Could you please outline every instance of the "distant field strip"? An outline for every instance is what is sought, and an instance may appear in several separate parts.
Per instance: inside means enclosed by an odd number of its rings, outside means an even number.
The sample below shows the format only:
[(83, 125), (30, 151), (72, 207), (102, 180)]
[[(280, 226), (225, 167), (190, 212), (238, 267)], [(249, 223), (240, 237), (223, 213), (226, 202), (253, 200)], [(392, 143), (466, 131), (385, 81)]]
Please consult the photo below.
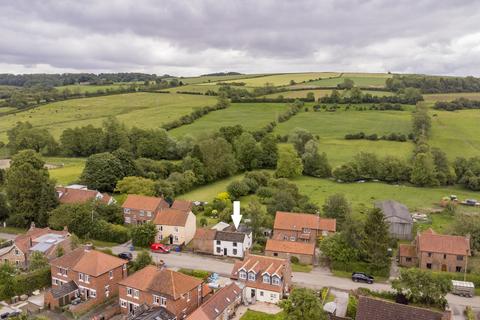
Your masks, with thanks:
[(289, 85), (291, 80), (298, 82), (309, 81), (307, 80), (322, 78), (334, 77), (339, 75), (339, 73), (325, 72), (313, 72), (311, 73), (292, 73), (269, 75), (260, 77), (248, 78), (243, 79), (240, 81), (225, 81), (226, 83), (231, 82), (245, 82), (246, 86), (250, 86), (257, 87), (262, 86), (268, 83), (272, 84), (276, 86), (280, 86)]
[(359, 73), (343, 73), (341, 77), (333, 78), (329, 79), (325, 79), (314, 81), (307, 83), (310, 85), (314, 85), (328, 87), (335, 87), (339, 84), (343, 82), (347, 78), (353, 80), (356, 86), (363, 87), (375, 87), (380, 88), (385, 86), (386, 79), (393, 77), (389, 74), (381, 74)]
[(63, 129), (91, 124), (95, 126), (100, 126), (105, 118), (115, 116), (129, 127), (136, 126), (143, 128), (160, 128), (163, 123), (169, 122), (189, 113), (196, 107), (216, 104), (216, 97), (157, 93), (131, 93), (126, 94), (89, 98), (68, 100), (49, 104), (27, 111), (0, 117), (0, 140), (6, 141), (6, 131), (20, 121), (28, 121), (35, 126), (48, 129), (58, 139)]

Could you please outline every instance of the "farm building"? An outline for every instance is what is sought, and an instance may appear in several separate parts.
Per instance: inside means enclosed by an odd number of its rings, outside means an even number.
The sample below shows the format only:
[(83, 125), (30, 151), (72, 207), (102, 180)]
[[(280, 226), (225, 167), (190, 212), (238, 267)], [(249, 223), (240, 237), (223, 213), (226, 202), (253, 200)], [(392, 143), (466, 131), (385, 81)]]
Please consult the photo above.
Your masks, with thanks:
[(375, 207), (381, 209), (385, 217), (385, 220), (390, 224), (389, 230), (390, 236), (396, 239), (405, 240), (411, 240), (412, 238), (413, 220), (408, 208), (404, 205), (395, 201), (391, 200), (381, 201), (375, 203)]

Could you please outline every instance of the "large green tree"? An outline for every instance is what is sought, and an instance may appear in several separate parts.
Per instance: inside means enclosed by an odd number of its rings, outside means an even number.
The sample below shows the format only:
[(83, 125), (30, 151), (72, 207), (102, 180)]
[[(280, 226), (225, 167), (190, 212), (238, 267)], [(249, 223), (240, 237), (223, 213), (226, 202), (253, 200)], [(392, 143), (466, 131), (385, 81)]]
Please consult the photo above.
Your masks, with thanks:
[(205, 176), (207, 181), (214, 181), (231, 175), (236, 172), (237, 168), (236, 161), (231, 145), (223, 138), (212, 138), (203, 140), (198, 144), (198, 148), (200, 159), (203, 163), (205, 168)]
[(241, 169), (247, 170), (251, 170), (259, 167), (260, 161), (261, 150), (256, 141), (250, 133), (244, 131), (239, 137), (235, 139), (234, 144), (235, 153)]
[(342, 230), (343, 227), (347, 219), (351, 212), (351, 208), (346, 198), (343, 194), (334, 194), (327, 197), (322, 207), (322, 211), (326, 217), (336, 219), (337, 225), (337, 229)]
[(424, 187), (427, 186), (436, 186), (440, 183), (437, 178), (437, 173), (432, 155), (429, 151), (426, 153), (420, 153), (416, 154), (413, 164), (411, 175), (411, 182), (415, 185)]
[(313, 140), (311, 140), (306, 143), (305, 147), (305, 151), (302, 156), (303, 166), (303, 170), (304, 174), (311, 176), (322, 178), (331, 177), (331, 167), (328, 162), (326, 153), (319, 154), (317, 143)]
[(20, 152), (12, 158), (10, 169), (7, 172), (5, 188), (10, 209), (10, 222), (18, 226), (23, 227), (29, 226), (31, 222), (35, 222), (39, 226), (46, 226), (48, 219), (48, 212), (57, 206), (57, 199), (54, 187), (54, 183), (49, 177), (48, 171), (44, 166), (44, 162), (37, 153), (32, 150), (25, 150)]
[(435, 306), (441, 308), (445, 306), (447, 302), (446, 297), (447, 293), (451, 290), (451, 283), (449, 279), (445, 277), (439, 277), (428, 271), (414, 268), (404, 269), (400, 270), (400, 277), (392, 282), (393, 289), (397, 291), (397, 293), (405, 295), (410, 302)]
[(366, 257), (366, 261), (370, 264), (371, 270), (383, 270), (387, 269), (389, 264), (388, 249), (390, 241), (389, 234), (389, 226), (387, 221), (386, 221), (382, 212), (379, 208), (374, 208), (369, 211), (364, 227), (364, 237), (362, 245), (364, 253)]
[(96, 128), (92, 124), (82, 127), (68, 128), (63, 131), (60, 139), (62, 152), (69, 156), (77, 156), (84, 157), (104, 151), (104, 136), (102, 128)]
[(156, 191), (155, 188), (155, 181), (150, 179), (144, 178), (142, 177), (128, 176), (119, 181), (116, 186), (115, 191), (124, 194), (137, 194), (149, 196), (154, 196)]
[(301, 160), (296, 152), (290, 148), (282, 149), (279, 154), (279, 158), (277, 162), (277, 168), (275, 174), (277, 177), (284, 178), (292, 178), (301, 175), (303, 168), (302, 160)]
[(157, 233), (157, 230), (154, 224), (150, 223), (146, 223), (144, 224), (138, 225), (132, 228), (131, 233), (132, 239), (132, 243), (134, 246), (147, 247), (154, 242), (155, 242), (155, 238)]
[(302, 155), (305, 151), (305, 145), (308, 141), (313, 140), (313, 136), (309, 131), (302, 128), (295, 128), (291, 133), (290, 131), (288, 138), (288, 142), (292, 144), (298, 153), (298, 154)]
[(111, 152), (120, 148), (127, 150), (131, 149), (130, 148), (130, 142), (128, 136), (128, 129), (114, 117), (110, 117), (103, 122), (103, 133), (104, 131), (103, 140), (103, 144), (104, 150)]
[(58, 152), (58, 145), (50, 133), (45, 129), (35, 128), (28, 122), (18, 122), (15, 127), (12, 128), (7, 131), (8, 141), (7, 146), (12, 154), (14, 154), (22, 150), (31, 149), (39, 153), (47, 155), (52, 155)]
[(278, 155), (278, 148), (277, 144), (276, 139), (272, 134), (266, 134), (260, 141), (261, 152), (260, 157), (261, 166), (264, 168), (275, 168), (277, 163)]
[(119, 159), (110, 153), (101, 153), (99, 154), (94, 154), (87, 159), (84, 169), (81, 175), (81, 181), (91, 189), (95, 189), (101, 191), (113, 192), (118, 181), (124, 177), (122, 164)]
[(281, 306), (285, 314), (284, 319), (287, 320), (303, 320), (307, 319), (312, 320), (322, 320), (327, 319), (327, 315), (323, 310), (322, 304), (319, 298), (313, 290), (305, 288), (294, 288), (287, 300), (281, 301)]

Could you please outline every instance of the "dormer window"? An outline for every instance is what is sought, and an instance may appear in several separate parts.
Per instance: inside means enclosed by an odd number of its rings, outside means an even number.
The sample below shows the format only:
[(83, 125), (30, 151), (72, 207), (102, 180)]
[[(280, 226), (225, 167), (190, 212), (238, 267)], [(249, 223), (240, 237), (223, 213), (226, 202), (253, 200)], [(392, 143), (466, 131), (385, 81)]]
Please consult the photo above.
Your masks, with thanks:
[(140, 216), (144, 216), (144, 211), (142, 210), (140, 210)]
[(251, 281), (255, 281), (256, 277), (255, 278), (255, 273), (253, 272), (249, 272), (248, 275), (248, 280)]
[(309, 228), (303, 228), (302, 231), (304, 233), (310, 233), (311, 231), (311, 229)]
[(273, 276), (272, 279), (272, 284), (275, 285), (280, 285), (280, 280), (277, 276)]
[(239, 274), (239, 278), (241, 279), (245, 279), (243, 280), (247, 279), (247, 275), (245, 271), (240, 271)]
[(126, 214), (130, 213), (130, 209), (126, 208), (124, 208), (124, 213)]
[(271, 284), (270, 283), (270, 276), (266, 274), (264, 275), (263, 276), (263, 283)]

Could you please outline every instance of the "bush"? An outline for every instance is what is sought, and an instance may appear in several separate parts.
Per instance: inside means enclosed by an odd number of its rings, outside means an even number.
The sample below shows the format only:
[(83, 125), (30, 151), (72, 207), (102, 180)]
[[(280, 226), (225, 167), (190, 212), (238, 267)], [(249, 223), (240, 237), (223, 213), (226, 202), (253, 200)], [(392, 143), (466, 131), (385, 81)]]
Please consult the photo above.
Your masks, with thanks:
[(17, 295), (30, 294), (34, 291), (51, 285), (51, 271), (50, 266), (44, 268), (35, 270), (35, 271), (27, 273), (23, 273), (14, 277), (15, 291), (11, 293), (10, 297)]
[(250, 190), (249, 186), (243, 181), (233, 181), (228, 185), (227, 190), (232, 199), (238, 199), (242, 196), (248, 195), (248, 194)]
[(91, 237), (94, 239), (104, 241), (119, 243), (126, 243), (129, 239), (129, 231), (127, 227), (120, 225), (113, 224), (109, 223), (104, 220), (98, 220), (94, 227), (94, 228), (91, 232)]
[(145, 247), (149, 247), (155, 240), (156, 234), (157, 234), (157, 230), (155, 225), (149, 222), (149, 223), (142, 224), (134, 227), (131, 231), (132, 239), (132, 244), (135, 246)]
[(191, 269), (186, 269), (182, 268), (177, 271), (179, 272), (190, 276), (204, 280), (205, 280), (209, 277), (211, 273), (207, 271), (203, 270)]
[(290, 258), (290, 262), (294, 264), (298, 264), (299, 262), (299, 258), (296, 256), (291, 256)]

